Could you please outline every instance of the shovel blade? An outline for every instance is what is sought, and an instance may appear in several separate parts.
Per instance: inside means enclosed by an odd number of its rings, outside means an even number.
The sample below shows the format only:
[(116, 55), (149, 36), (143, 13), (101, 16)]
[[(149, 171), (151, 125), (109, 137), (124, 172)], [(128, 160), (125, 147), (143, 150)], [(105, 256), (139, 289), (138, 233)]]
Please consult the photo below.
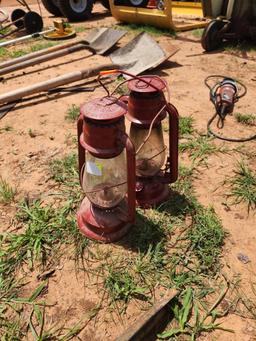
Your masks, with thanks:
[(142, 32), (126, 45), (124, 47), (120, 48), (114, 52), (110, 56), (111, 60), (114, 64), (118, 64), (122, 66), (123, 70), (127, 71), (135, 75), (137, 75), (149, 69), (153, 69), (162, 63), (167, 60), (176, 53), (179, 49), (176, 47), (169, 44), (165, 44), (163, 48), (153, 39), (146, 33)]
[(87, 35), (85, 39), (86, 43), (90, 46), (90, 49), (93, 49), (96, 53), (101, 55), (108, 51), (111, 48), (126, 34), (126, 30), (118, 30), (110, 28), (99, 28), (94, 29)]

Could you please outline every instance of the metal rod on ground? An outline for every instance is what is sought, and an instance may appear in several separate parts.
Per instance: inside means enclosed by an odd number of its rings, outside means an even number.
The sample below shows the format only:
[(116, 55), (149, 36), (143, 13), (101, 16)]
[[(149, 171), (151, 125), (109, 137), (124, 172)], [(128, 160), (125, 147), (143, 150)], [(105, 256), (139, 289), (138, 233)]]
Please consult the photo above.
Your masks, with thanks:
[(27, 40), (31, 38), (36, 38), (41, 36), (41, 35), (55, 31), (55, 28), (53, 28), (48, 30), (36, 33), (35, 33), (11, 40), (10, 40), (0, 43), (0, 47), (5, 47), (14, 44), (18, 42), (21, 42)]
[(23, 69), (27, 67), (35, 65), (39, 63), (47, 61), (64, 56), (68, 54), (76, 52), (82, 49), (88, 49), (88, 46), (87, 46), (83, 44), (76, 44), (78, 45), (74, 46), (68, 48), (53, 52), (49, 54), (40, 56), (30, 60), (27, 60), (21, 63), (4, 68), (0, 68), (0, 76), (4, 75), (17, 70)]
[(4, 62), (0, 64), (0, 74), (3, 75), (13, 71), (19, 70), (42, 62), (61, 57), (70, 53), (75, 52), (83, 48), (88, 50), (95, 54), (103, 54), (118, 42), (126, 33), (126, 31), (113, 29), (109, 28), (104, 28), (100, 29), (95, 29), (86, 37), (82, 39), (69, 43), (53, 47), (32, 53), (21, 57), (14, 60)]
[(17, 0), (18, 2), (19, 3), (25, 7), (26, 7), (28, 11), (32, 11), (31, 10), (29, 6), (25, 0)]
[(74, 46), (77, 44), (84, 42), (83, 40), (77, 40), (75, 41), (69, 42), (65, 44), (53, 46), (42, 50), (33, 52), (23, 56), (16, 58), (0, 63), (0, 70), (2, 70), (2, 69), (31, 59), (51, 53), (57, 51)]
[(14, 90), (4, 94), (0, 95), (0, 104), (12, 102), (22, 99), (24, 97), (29, 96), (33, 94), (42, 92), (47, 91), (51, 89), (84, 79), (98, 75), (99, 72), (103, 70), (115, 69), (119, 68), (119, 65), (108, 64), (106, 65), (100, 65), (100, 66), (84, 70), (77, 71), (65, 74), (49, 80), (31, 85), (26, 87)]

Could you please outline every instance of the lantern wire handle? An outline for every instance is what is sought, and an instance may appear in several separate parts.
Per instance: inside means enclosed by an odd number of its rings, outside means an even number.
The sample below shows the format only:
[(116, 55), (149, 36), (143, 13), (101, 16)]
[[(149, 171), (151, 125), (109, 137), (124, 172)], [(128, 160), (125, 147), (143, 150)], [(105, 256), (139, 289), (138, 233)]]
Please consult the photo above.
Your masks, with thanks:
[[(107, 75), (120, 73), (128, 76), (139, 81), (143, 82), (149, 86), (150, 86), (156, 90), (159, 91), (159, 88), (153, 84), (152, 84), (144, 78), (140, 76), (133, 75), (133, 74), (123, 70), (110, 70), (106, 71), (101, 71), (98, 76), (97, 80), (105, 90), (107, 92), (107, 96), (113, 96), (113, 95), (119, 87), (127, 82), (131, 79), (127, 79), (123, 81), (115, 87), (111, 94), (110, 93), (109, 89), (105, 86), (101, 79), (101, 76)], [(156, 75), (152, 75), (152, 77), (156, 78), (162, 83), (163, 83), (167, 91), (168, 95), (168, 103), (170, 100), (170, 89), (168, 85), (163, 79)]]
[(155, 122), (158, 117), (167, 106), (167, 104), (165, 104), (159, 111), (154, 118), (151, 123), (149, 129), (149, 131), (146, 137), (143, 141), (139, 147), (136, 152), (136, 156), (137, 155), (148, 140), (152, 132), (153, 126)]
[[(110, 93), (109, 89), (105, 86), (101, 79), (102, 76), (107, 75), (119, 73), (126, 75), (134, 79), (136, 79), (143, 82), (149, 86), (153, 87), (155, 90), (159, 91), (159, 88), (142, 77), (134, 75), (126, 71), (122, 70), (108, 70), (106, 71), (101, 71), (99, 74), (97, 79), (99, 83), (100, 83), (107, 93), (108, 96), (113, 96), (113, 95), (119, 87), (129, 81), (129, 79), (127, 79), (123, 81), (115, 87), (113, 91)], [(159, 79), (165, 86), (168, 94), (168, 101), (166, 101), (166, 103), (155, 116), (150, 125), (148, 134), (141, 144), (137, 150), (135, 154), (137, 155), (143, 147), (148, 140), (152, 132), (153, 126), (156, 120), (162, 112), (167, 107), (167, 103), (171, 102), (170, 101), (170, 89), (168, 85), (163, 79), (156, 75), (152, 75), (152, 77)], [(162, 153), (165, 149), (156, 155), (154, 157)]]
[(109, 89), (107, 87), (103, 82), (101, 79), (100, 75), (100, 73), (97, 79), (97, 80), (107, 93), (107, 96), (110, 97), (111, 96), (110, 93)]

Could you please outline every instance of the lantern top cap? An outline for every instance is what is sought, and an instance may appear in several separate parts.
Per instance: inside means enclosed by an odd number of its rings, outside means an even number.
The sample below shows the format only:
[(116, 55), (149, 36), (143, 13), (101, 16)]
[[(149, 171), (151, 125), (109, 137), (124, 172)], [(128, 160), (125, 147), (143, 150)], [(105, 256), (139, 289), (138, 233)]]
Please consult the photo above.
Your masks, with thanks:
[[(140, 77), (140, 80), (137, 79), (133, 79), (128, 82), (128, 86), (131, 91), (133, 91), (143, 93), (150, 93), (159, 91), (163, 91), (166, 86), (166, 85), (165, 81), (157, 77), (153, 76), (143, 76), (145, 77)], [(152, 86), (146, 83), (147, 82), (153, 85)], [(145, 80), (146, 82), (142, 81)]]
[(86, 118), (97, 121), (109, 121), (118, 119), (125, 115), (127, 111), (127, 108), (125, 104), (121, 101), (114, 97), (103, 97), (101, 98), (97, 98), (82, 105), (80, 109), (80, 113)]

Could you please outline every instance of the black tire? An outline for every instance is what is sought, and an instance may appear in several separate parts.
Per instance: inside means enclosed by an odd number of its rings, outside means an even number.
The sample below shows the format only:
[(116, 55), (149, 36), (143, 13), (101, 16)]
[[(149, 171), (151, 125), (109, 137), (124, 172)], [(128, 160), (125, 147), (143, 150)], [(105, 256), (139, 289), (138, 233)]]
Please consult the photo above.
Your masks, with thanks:
[(110, 7), (109, 0), (101, 0), (101, 4), (107, 9), (110, 10)]
[(208, 52), (215, 50), (220, 47), (223, 38), (220, 33), (220, 30), (224, 27), (225, 23), (223, 21), (219, 20), (212, 20), (204, 30), (201, 40), (201, 44), (204, 50)]
[(31, 34), (41, 32), (43, 27), (43, 22), (42, 18), (38, 13), (31, 11), (27, 13), (26, 13), (24, 17), (24, 25), (27, 34)]
[(47, 11), (52, 14), (56, 16), (61, 16), (62, 14), (60, 10), (56, 4), (55, 6), (55, 1), (53, 0), (42, 0), (42, 2)]
[(15, 23), (14, 24), (17, 28), (21, 28), (20, 29), (24, 27), (24, 17), (26, 13), (24, 10), (20, 9), (15, 9), (11, 14), (11, 21)]
[(63, 16), (67, 17), (70, 21), (82, 21), (88, 19), (91, 15), (92, 10), (94, 2), (94, 0), (58, 0), (58, 6), (61, 11)]
[(147, 7), (149, 0), (128, 0), (127, 2), (129, 6), (136, 7)]

